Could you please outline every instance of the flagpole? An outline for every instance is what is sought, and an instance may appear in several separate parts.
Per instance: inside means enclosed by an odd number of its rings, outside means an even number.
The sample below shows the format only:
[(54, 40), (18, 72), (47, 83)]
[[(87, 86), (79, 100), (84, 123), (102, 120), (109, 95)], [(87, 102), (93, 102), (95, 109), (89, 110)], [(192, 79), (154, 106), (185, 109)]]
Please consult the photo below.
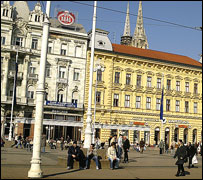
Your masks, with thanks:
[[(15, 71), (14, 79), (14, 84), (13, 88), (12, 101), (11, 114), (10, 127), (9, 132), (9, 136), (8, 141), (12, 141), (12, 134), (13, 120), (13, 112), (14, 106), (15, 96), (14, 98), (16, 91), (15, 93), (16, 89), (16, 80), (17, 76), (16, 78), (16, 73)], [(18, 48), (17, 46), (16, 60), (15, 64), (16, 66), (18, 59)], [(17, 70), (17, 68), (15, 65), (16, 68), (15, 70), (16, 72)]]

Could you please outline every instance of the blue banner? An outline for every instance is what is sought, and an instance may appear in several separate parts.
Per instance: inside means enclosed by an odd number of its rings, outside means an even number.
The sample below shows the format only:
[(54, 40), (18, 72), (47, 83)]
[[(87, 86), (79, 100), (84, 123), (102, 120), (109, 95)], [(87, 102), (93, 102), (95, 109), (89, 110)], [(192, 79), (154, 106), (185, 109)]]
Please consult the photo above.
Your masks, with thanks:
[(45, 105), (55, 106), (66, 107), (72, 107), (77, 108), (77, 103), (70, 103), (64, 102), (66, 103), (54, 101), (46, 101), (46, 104)]
[(164, 89), (162, 89), (162, 95), (161, 100), (160, 113), (160, 120), (164, 121), (163, 120), (163, 101)]

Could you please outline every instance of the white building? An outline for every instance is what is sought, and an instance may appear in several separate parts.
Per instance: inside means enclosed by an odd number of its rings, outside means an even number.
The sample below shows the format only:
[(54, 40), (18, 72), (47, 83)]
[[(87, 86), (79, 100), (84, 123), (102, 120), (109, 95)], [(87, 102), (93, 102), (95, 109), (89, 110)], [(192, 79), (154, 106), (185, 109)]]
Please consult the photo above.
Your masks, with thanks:
[[(1, 119), (2, 129), (5, 130), (5, 137), (9, 132), (11, 114), (11, 107), (15, 70), (15, 61), (18, 48), (18, 67), (16, 95), (17, 99), (17, 103), (14, 107), (14, 133), (18, 134), (20, 133), (24, 136), (33, 136), (35, 113), (37, 80), (38, 80), (41, 50), (43, 22), (45, 15), (39, 2), (36, 2), (34, 10), (30, 11), (28, 6), (27, 1), (15, 1), (12, 7), (8, 1), (4, 1), (1, 5)], [(48, 134), (49, 129), (52, 129), (50, 137), (56, 139), (62, 136), (67, 137), (68, 135), (75, 140), (80, 140), (83, 124), (83, 115), (85, 72), (88, 35), (82, 25), (74, 23), (72, 26), (64, 26), (55, 18), (49, 20), (51, 24), (49, 34), (48, 53), (47, 57), (45, 86), (46, 90), (44, 111), (43, 132)]]

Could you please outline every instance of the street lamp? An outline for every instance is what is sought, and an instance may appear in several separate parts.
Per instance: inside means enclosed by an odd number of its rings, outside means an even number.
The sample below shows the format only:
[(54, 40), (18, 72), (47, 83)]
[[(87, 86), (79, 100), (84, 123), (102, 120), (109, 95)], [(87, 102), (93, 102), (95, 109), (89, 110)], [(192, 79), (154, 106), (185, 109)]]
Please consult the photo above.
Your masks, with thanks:
[(101, 70), (99, 71), (104, 72), (105, 69), (100, 64), (96, 64), (96, 66), (94, 70), (95, 73), (96, 71), (96, 76), (95, 91), (95, 95), (94, 110), (94, 121), (92, 125), (92, 130), (93, 134), (92, 141), (93, 145), (95, 142), (95, 126), (96, 112), (96, 95), (97, 89), (98, 75), (98, 70)]
[(53, 129), (53, 127), (49, 125), (49, 126), (44, 127), (46, 128), (47, 131), (48, 129), (48, 141), (50, 141), (51, 132)]
[(89, 148), (91, 144), (92, 134), (92, 129), (91, 125), (92, 121), (92, 114), (91, 110), (92, 98), (92, 89), (93, 73), (94, 54), (95, 38), (96, 21), (96, 13), (97, 1), (94, 1), (94, 8), (93, 19), (92, 30), (91, 49), (91, 53), (90, 70), (89, 87), (89, 91), (88, 104), (87, 115), (86, 124), (85, 135), (84, 148)]

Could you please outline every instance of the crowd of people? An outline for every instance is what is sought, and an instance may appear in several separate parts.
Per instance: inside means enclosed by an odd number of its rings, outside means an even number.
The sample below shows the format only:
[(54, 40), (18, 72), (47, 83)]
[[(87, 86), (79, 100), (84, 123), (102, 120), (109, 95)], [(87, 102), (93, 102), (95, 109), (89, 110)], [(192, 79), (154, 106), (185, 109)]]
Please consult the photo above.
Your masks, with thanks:
[[(73, 167), (74, 160), (79, 161), (79, 169), (86, 169), (90, 168), (90, 164), (91, 160), (94, 160), (96, 164), (96, 170), (100, 169), (99, 164), (99, 157), (97, 151), (99, 149), (104, 149), (105, 143), (101, 143), (100, 139), (96, 137), (95, 144), (91, 144), (87, 151), (86, 156), (82, 150), (84, 140), (80, 142), (71, 140), (69, 136), (64, 141), (64, 136), (57, 140), (50, 139), (47, 143), (47, 137), (43, 133), (41, 143), (42, 150), (43, 154), (45, 151), (46, 144), (48, 144), (52, 150), (57, 148), (57, 143), (60, 143), (60, 147), (61, 151), (68, 150), (67, 163), (67, 170), (72, 169)], [(168, 154), (169, 148), (174, 158), (179, 157), (175, 164), (178, 166), (178, 170), (176, 176), (185, 176), (184, 166), (183, 165), (188, 162), (188, 169), (195, 167), (193, 166), (198, 163), (197, 158), (198, 154), (202, 154), (202, 142), (192, 144), (190, 141), (186, 146), (180, 139), (177, 146), (174, 140), (171, 144), (170, 149), (168, 144), (161, 140), (158, 146), (159, 150), (160, 149), (159, 153), (161, 154), (165, 153)], [(120, 133), (118, 139), (116, 135), (110, 136), (108, 143), (108, 147), (106, 155), (110, 163), (110, 169), (115, 169), (119, 168), (119, 164), (123, 157), (123, 163), (129, 163), (128, 154), (131, 146), (129, 139), (121, 134)], [(28, 137), (23, 138), (21, 134), (15, 136), (14, 143), (11, 147), (19, 148), (25, 148), (29, 151), (32, 151), (33, 143), (33, 139)], [(142, 138), (139, 143), (137, 142), (133, 145), (133, 149), (142, 154), (146, 149), (147, 145)], [(1, 137), (1, 147), (3, 147), (5, 143)]]

